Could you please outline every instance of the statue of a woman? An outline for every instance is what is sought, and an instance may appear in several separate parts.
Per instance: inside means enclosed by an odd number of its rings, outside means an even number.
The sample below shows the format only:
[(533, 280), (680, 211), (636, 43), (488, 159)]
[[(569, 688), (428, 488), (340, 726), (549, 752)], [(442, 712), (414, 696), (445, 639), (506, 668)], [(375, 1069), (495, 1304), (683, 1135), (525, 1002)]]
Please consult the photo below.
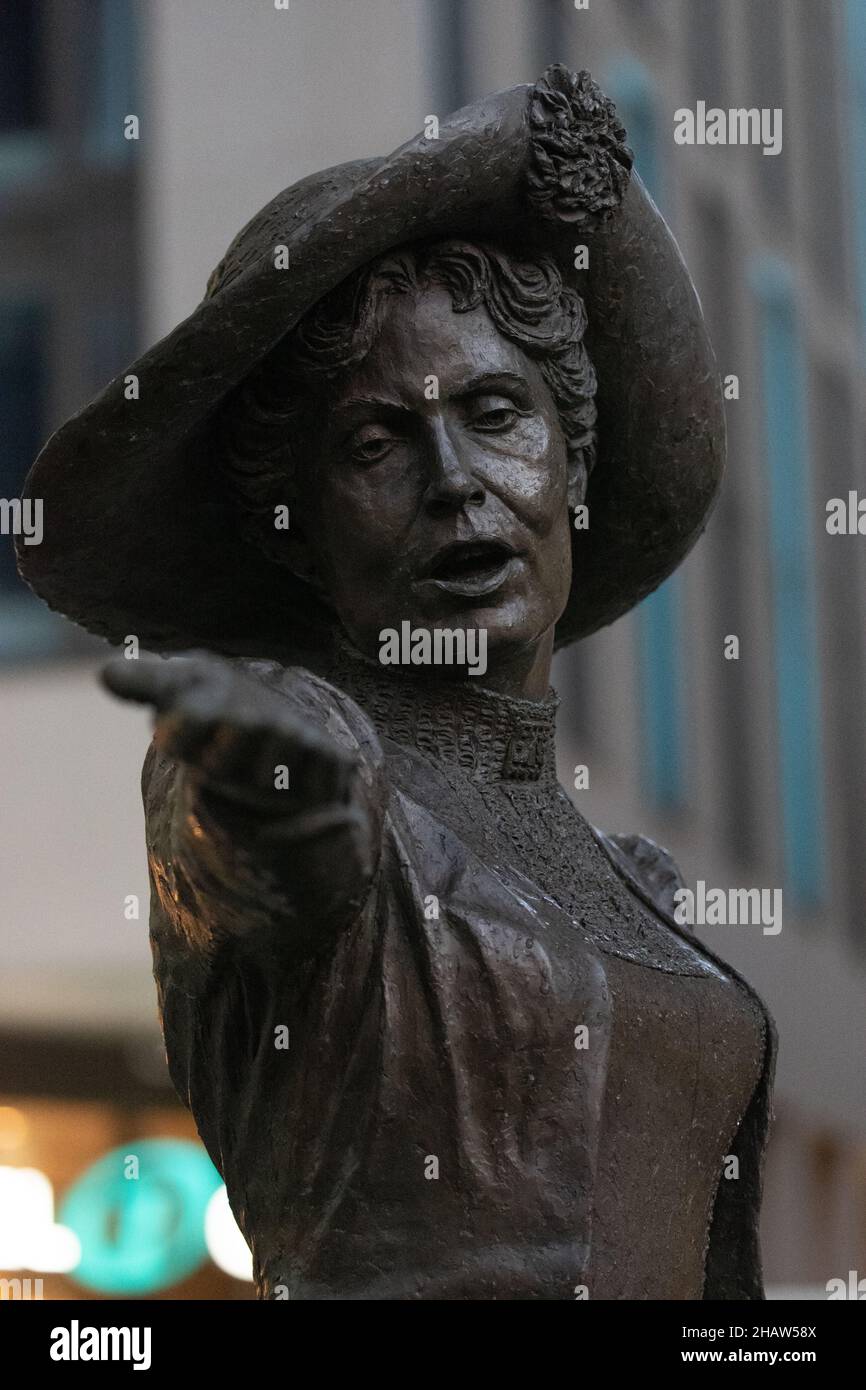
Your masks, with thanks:
[(20, 551), (25, 576), (48, 601), (104, 636), (190, 657), (114, 661), (105, 678), (118, 696), (154, 705), (157, 725), (144, 774), (155, 971), (171, 1076), (227, 1186), (264, 1297), (363, 1299), (762, 1298), (757, 1224), (773, 1050), (773, 1025), (748, 985), (672, 921), (677, 869), (650, 840), (595, 832), (556, 782), (551, 653), (626, 611), (676, 567), (703, 527), (721, 475), (724, 435), (717, 378), (695, 294), (671, 236), (636, 176), (615, 111), (588, 76), (552, 67), (540, 81), (470, 107), (391, 155), (317, 173), (281, 194), (236, 237), (198, 310), (48, 443), (27, 485), (45, 504), (45, 543)]

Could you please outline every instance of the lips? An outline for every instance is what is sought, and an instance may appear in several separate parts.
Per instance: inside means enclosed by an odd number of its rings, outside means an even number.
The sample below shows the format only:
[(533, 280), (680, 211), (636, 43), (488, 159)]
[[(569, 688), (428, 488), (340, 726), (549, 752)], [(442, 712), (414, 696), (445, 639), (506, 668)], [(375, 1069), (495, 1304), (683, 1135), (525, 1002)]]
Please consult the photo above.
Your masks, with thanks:
[(461, 579), (474, 576), (500, 566), (515, 553), (513, 548), (499, 541), (487, 540), (456, 542), (446, 546), (437, 553), (427, 571), (428, 577), (439, 580)]
[(503, 584), (519, 563), (519, 553), (511, 546), (502, 541), (478, 539), (451, 543), (439, 550), (423, 572), (422, 584), (440, 591), (465, 596), (478, 596), (492, 593)]

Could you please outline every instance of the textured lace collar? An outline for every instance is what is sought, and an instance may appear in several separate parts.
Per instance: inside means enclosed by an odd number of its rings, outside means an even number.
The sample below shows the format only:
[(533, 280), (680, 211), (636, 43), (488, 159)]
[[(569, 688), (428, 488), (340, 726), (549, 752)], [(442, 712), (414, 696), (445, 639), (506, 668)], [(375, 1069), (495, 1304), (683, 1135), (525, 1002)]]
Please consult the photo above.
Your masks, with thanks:
[(481, 781), (556, 782), (555, 723), (559, 699), (552, 687), (545, 699), (538, 701), (507, 696), (480, 686), (476, 677), (466, 677), (460, 680), (431, 680), (427, 671), (419, 675), (382, 666), (342, 643), (328, 678), (354, 698), (384, 736), (442, 762), (458, 765), (469, 777)]

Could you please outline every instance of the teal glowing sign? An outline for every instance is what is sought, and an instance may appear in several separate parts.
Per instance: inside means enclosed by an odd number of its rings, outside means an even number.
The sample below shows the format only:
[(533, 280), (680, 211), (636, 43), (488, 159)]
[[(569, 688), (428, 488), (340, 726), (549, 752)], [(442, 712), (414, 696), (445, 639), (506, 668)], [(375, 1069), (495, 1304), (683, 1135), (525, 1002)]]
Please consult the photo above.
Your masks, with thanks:
[(139, 1295), (157, 1291), (189, 1277), (208, 1256), (204, 1233), (204, 1216), (208, 1202), (223, 1181), (206, 1153), (194, 1143), (177, 1140), (141, 1140), (116, 1149), (90, 1167), (65, 1195), (59, 1215), (60, 1222), (74, 1231), (81, 1241), (82, 1257), (72, 1276), (92, 1290), (121, 1295)]

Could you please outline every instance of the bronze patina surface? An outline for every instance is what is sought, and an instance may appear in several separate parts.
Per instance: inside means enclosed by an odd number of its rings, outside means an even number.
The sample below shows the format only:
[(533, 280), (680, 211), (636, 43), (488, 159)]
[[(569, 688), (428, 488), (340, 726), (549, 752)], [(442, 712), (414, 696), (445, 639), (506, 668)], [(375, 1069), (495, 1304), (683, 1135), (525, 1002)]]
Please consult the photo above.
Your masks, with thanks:
[[(233, 243), (197, 313), (136, 365), (156, 397), (133, 425), (116, 385), (48, 443), (27, 486), (68, 509), (36, 556), (20, 552), (27, 578), (52, 603), (109, 637), (134, 632), (157, 650), (206, 649), (183, 658), (113, 661), (105, 678), (116, 695), (154, 706), (157, 730), (143, 772), (155, 971), (171, 1075), (227, 1185), (263, 1297), (321, 1299), (761, 1299), (758, 1215), (774, 1051), (773, 1023), (746, 982), (672, 920), (677, 868), (649, 839), (596, 832), (557, 783), (552, 651), (625, 612), (677, 565), (703, 528), (720, 479), (725, 436), (716, 373), (691, 281), (662, 220), (633, 175), (623, 127), (589, 76), (553, 67), (538, 84), (480, 102), (444, 124), (441, 149), (413, 141), (390, 157), (326, 171), (279, 196)], [(415, 655), (386, 661), (386, 634), (407, 628)], [(126, 550), (112, 549), (111, 526), (125, 514)], [(447, 633), (451, 657), (431, 661), (432, 638)], [(589, 273), (574, 274), (576, 245), (589, 247)], [(276, 271), (273, 248), (286, 246), (289, 270)]]

